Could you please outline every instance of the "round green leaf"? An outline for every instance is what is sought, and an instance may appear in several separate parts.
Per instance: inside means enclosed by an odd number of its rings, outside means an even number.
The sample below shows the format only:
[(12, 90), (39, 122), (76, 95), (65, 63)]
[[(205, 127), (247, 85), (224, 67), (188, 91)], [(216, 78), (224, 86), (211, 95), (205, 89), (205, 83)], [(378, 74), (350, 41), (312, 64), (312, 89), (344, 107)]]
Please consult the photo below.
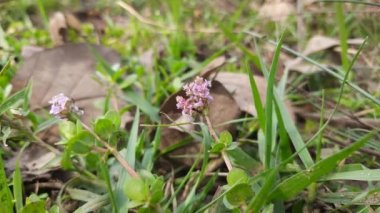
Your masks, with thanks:
[(147, 184), (140, 178), (132, 178), (127, 180), (124, 188), (124, 192), (128, 198), (134, 201), (143, 201), (147, 200), (149, 192), (149, 189)]
[(214, 144), (213, 144), (211, 149), (210, 152), (215, 153), (220, 153), (225, 148), (225, 144), (221, 143), (216, 143)]
[(253, 194), (253, 192), (250, 185), (246, 183), (242, 183), (237, 185), (231, 190), (226, 194), (226, 198), (229, 203), (236, 206), (241, 204), (245, 203), (247, 199), (252, 198)]
[(118, 113), (114, 111), (109, 111), (105, 114), (104, 118), (109, 120), (112, 121), (113, 125), (117, 128), (120, 127), (121, 123), (121, 119), (119, 113)]
[(97, 135), (104, 139), (107, 139), (107, 141), (110, 136), (111, 138), (112, 133), (115, 131), (115, 127), (112, 121), (108, 119), (104, 118), (100, 118), (96, 120), (94, 126), (94, 130)]
[(227, 147), (231, 144), (233, 139), (231, 134), (227, 131), (224, 131), (220, 133), (219, 137), (220, 143), (222, 143)]
[(249, 178), (247, 174), (244, 170), (237, 168), (233, 168), (229, 173), (227, 176), (227, 182), (229, 186), (231, 186), (238, 182), (241, 183), (248, 183), (249, 179)]

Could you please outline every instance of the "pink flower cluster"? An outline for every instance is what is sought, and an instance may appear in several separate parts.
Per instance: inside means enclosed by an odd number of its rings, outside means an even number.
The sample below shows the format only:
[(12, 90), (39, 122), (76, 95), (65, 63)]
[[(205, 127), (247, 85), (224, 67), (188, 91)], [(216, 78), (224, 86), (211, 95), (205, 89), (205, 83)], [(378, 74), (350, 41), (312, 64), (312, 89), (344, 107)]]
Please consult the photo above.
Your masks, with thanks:
[(192, 115), (194, 111), (200, 112), (200, 111), (204, 110), (213, 99), (211, 95), (210, 96), (211, 81), (206, 80), (201, 77), (197, 76), (195, 80), (194, 81), (190, 83), (185, 85), (183, 88), (185, 91), (188, 98), (186, 100), (185, 98), (181, 96), (177, 96), (176, 98), (177, 102), (177, 108), (182, 110), (182, 114), (187, 115)]
[(49, 113), (55, 116), (55, 117), (63, 119), (68, 117), (70, 113), (74, 113), (80, 116), (84, 114), (84, 111), (80, 109), (79, 108), (79, 107), (75, 105), (72, 99), (66, 96), (62, 93), (60, 93), (52, 98), (49, 102), (51, 104), (51, 108)]

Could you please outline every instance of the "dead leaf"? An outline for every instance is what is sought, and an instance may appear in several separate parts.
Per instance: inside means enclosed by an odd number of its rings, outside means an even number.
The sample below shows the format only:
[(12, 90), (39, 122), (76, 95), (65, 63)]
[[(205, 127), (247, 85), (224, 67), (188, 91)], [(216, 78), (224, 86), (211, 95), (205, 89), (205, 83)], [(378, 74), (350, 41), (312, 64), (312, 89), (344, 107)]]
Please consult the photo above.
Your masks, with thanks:
[[(22, 172), (24, 182), (25, 181), (30, 181), (34, 179), (43, 177), (48, 179), (51, 175), (51, 171), (59, 170), (60, 164), (60, 159), (55, 153), (51, 152), (44, 148), (37, 145), (33, 144), (29, 146), (25, 150), (20, 157), (20, 163), (19, 161), (20, 169)], [(5, 163), (5, 168), (9, 173), (14, 171), (16, 166), (17, 158), (17, 153), (12, 158), (8, 159)]]
[[(209, 107), (209, 115), (212, 125), (215, 126), (215, 131), (220, 132), (224, 130), (232, 130), (233, 125), (228, 125), (216, 126), (218, 125), (238, 118), (240, 114), (240, 109), (232, 97), (223, 85), (217, 81), (212, 81), (211, 94), (214, 98)], [(181, 111), (176, 108), (176, 96), (185, 96), (185, 92), (181, 90), (168, 98), (162, 106), (160, 111), (162, 112), (161, 119), (162, 124), (171, 124), (182, 116)], [(187, 133), (171, 128), (165, 128), (162, 130), (161, 143), (161, 150), (175, 144), (189, 136)], [(168, 157), (174, 157), (180, 155), (194, 155), (199, 153), (201, 144), (198, 142), (192, 142), (185, 146), (177, 149), (170, 153)], [(175, 161), (188, 165), (192, 165), (194, 158), (179, 158)], [(199, 120), (199, 117), (194, 119)]]
[(56, 94), (62, 93), (73, 98), (76, 102), (78, 106), (84, 108), (85, 112), (83, 119), (87, 123), (96, 116), (100, 115), (101, 110), (95, 106), (99, 101), (103, 100), (105, 94), (105, 90), (99, 83), (95, 76), (96, 60), (94, 53), (97, 52), (106, 61), (111, 65), (118, 64), (120, 59), (117, 53), (111, 49), (96, 45), (82, 44), (64, 44), (64, 45), (51, 49), (36, 53), (32, 56), (26, 59), (16, 74), (12, 82), (15, 90), (19, 90), (24, 87), (29, 81), (33, 81), (32, 94), (30, 101), (31, 110), (36, 110), (48, 106), (48, 101)]
[[(340, 45), (340, 43), (339, 39), (318, 35), (316, 35), (311, 38), (307, 44), (304, 51), (303, 50), (302, 55), (307, 56), (311, 54), (332, 48), (336, 47)], [(299, 56), (298, 58), (286, 61), (285, 66), (290, 70), (297, 71), (303, 73), (313, 73), (319, 71), (320, 69), (315, 66), (308, 63), (303, 63), (303, 59)], [(363, 43), (365, 39), (357, 38), (353, 38), (355, 39), (350, 39), (346, 42), (350, 45), (359, 45)], [(350, 51), (352, 51), (351, 48)]]
[[(253, 116), (257, 116), (257, 112), (254, 104), (252, 94), (249, 78), (247, 74), (241, 73), (235, 73), (221, 72), (216, 75), (215, 80), (219, 81), (230, 93), (242, 111), (249, 113)], [(260, 76), (254, 75), (255, 82), (256, 82), (260, 97), (263, 104), (265, 104), (266, 93), (267, 85), (266, 79)], [(285, 104), (294, 122), (295, 120), (295, 115), (289, 101), (285, 101)]]
[(49, 30), (50, 36), (55, 46), (58, 46), (64, 44), (66, 41), (66, 35), (67, 27), (68, 27), (66, 22), (65, 15), (61, 12), (57, 12), (53, 14), (49, 21)]
[(263, 18), (268, 18), (273, 21), (278, 22), (282, 22), (286, 20), (288, 16), (289, 16), (295, 13), (295, 6), (287, 1), (281, 0), (274, 0), (266, 2), (260, 9), (259, 12), (259, 16)]
[(81, 23), (91, 23), (94, 27), (97, 34), (100, 35), (104, 34), (106, 26), (106, 22), (102, 19), (101, 15), (98, 11), (92, 10), (83, 10), (72, 13), (68, 13), (57, 12), (53, 14), (49, 21), (49, 32), (55, 46), (61, 45), (67, 42), (67, 31), (69, 28), (74, 29), (79, 34), (81, 30)]
[[(247, 74), (239, 73), (235, 73), (221, 72), (216, 75), (215, 81), (216, 80), (222, 83), (224, 87), (228, 90), (242, 111), (246, 112), (256, 117), (257, 113), (253, 103), (253, 99), (251, 90), (249, 78), (248, 78)], [(260, 97), (263, 102), (265, 102), (266, 88), (266, 81), (263, 77), (255, 75), (254, 78), (256, 82), (258, 89), (260, 93)]]
[(223, 55), (216, 58), (209, 63), (204, 67), (200, 73), (200, 77), (201, 76), (205, 78), (206, 78), (210, 75), (217, 69), (224, 65), (226, 61), (226, 57)]
[(23, 46), (21, 51), (21, 55), (24, 60), (25, 60), (25, 59), (30, 57), (36, 53), (40, 52), (44, 50), (45, 50), (45, 48), (37, 46)]

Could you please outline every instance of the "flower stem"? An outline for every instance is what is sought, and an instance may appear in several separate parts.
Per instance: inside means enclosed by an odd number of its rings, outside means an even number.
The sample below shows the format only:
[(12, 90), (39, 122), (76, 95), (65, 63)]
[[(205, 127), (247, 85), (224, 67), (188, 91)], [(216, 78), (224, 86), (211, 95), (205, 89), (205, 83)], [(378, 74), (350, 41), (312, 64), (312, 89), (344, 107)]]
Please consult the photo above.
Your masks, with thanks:
[[(203, 117), (205, 118), (206, 122), (207, 125), (210, 133), (215, 142), (218, 142), (219, 140), (219, 139), (213, 127), (212, 126), (211, 122), (207, 114), (208, 113), (203, 113)], [(231, 171), (233, 167), (231, 162), (224, 150), (221, 153), (224, 161), (226, 165), (228, 170)]]
[(139, 177), (139, 175), (137, 173), (129, 164), (123, 157), (115, 148), (111, 146), (105, 141), (99, 137), (96, 133), (92, 131), (92, 129), (82, 122), (82, 126), (99, 141), (107, 148), (118, 161), (132, 177)]

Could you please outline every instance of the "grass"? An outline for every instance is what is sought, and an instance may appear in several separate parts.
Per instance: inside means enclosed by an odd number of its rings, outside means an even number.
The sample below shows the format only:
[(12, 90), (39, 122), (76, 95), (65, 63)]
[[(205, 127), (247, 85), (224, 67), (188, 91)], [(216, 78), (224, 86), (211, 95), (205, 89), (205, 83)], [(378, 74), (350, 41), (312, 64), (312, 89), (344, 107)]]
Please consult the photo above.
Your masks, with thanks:
[[(121, 66), (115, 69), (95, 52), (97, 74), (106, 85), (106, 100), (98, 104), (103, 114), (94, 118), (88, 126), (75, 118), (64, 121), (51, 117), (46, 110), (30, 111), (31, 93), (36, 80), (19, 91), (12, 90), (12, 79), (22, 64), (21, 50), (24, 45), (52, 46), (48, 31), (49, 15), (56, 11), (76, 6), (72, 3), (22, 1), (17, 9), (20, 13), (11, 12), (19, 4), (11, 1), (0, 4), (2, 17), (8, 17), (1, 21), (0, 45), (4, 46), (0, 60), (0, 198), (1, 212), (86, 212), (91, 211), (106, 212), (311, 212), (316, 209), (323, 211), (364, 212), (380, 211), (377, 205), (380, 176), (379, 127), (365, 123), (366, 119), (376, 123), (380, 115), (380, 94), (372, 89), (378, 82), (366, 76), (379, 74), (377, 57), (379, 36), (376, 31), (380, 26), (374, 17), (368, 19), (360, 15), (368, 9), (378, 9), (378, 3), (353, 1), (319, 1), (317, 11), (306, 6), (304, 14), (292, 15), (282, 22), (274, 22), (259, 15), (259, 6), (250, 5), (251, 1), (221, 3), (171, 0), (159, 4), (153, 1), (136, 1), (109, 3), (105, 0), (91, 6), (101, 11), (105, 24), (104, 34), (98, 38), (92, 24), (83, 24), (80, 34), (69, 30), (69, 40), (76, 42), (97, 43), (115, 49), (121, 56)], [(173, 133), (173, 124), (163, 122), (176, 108), (175, 104), (168, 110), (163, 107), (166, 100), (172, 100), (183, 85), (201, 73), (213, 60), (223, 54), (227, 59), (221, 69), (233, 73), (247, 73), (249, 97), (257, 112), (256, 116), (242, 113), (239, 117), (221, 124), (210, 125), (203, 119), (183, 123), (194, 125), (195, 129), (184, 136), (168, 139)], [(26, 169), (29, 165), (23, 157), (36, 158), (28, 152), (33, 146), (44, 147), (54, 153), (54, 159), (44, 166), (44, 175), (71, 174), (65, 178), (58, 177), (52, 181), (34, 175), (32, 179)], [(340, 52), (330, 49), (309, 55), (302, 55), (303, 46), (296, 52), (295, 47), (306, 42), (316, 34), (327, 35), (339, 39)], [(317, 73), (298, 73), (284, 69), (285, 59), (296, 57), (319, 68)], [(297, 16), (304, 19), (306, 34), (303, 41), (297, 41)], [(195, 141), (200, 147), (194, 152), (174, 154), (190, 141)], [(359, 46), (349, 46), (348, 39), (354, 37), (364, 38), (365, 42)], [(261, 82), (256, 82), (256, 74), (266, 79), (267, 91), (261, 91)], [(345, 116), (353, 124), (333, 123), (335, 118)], [(319, 77), (318, 87), (311, 87), (310, 75)], [(59, 129), (53, 144), (46, 142), (54, 139), (49, 129)], [(111, 104), (117, 100), (126, 103), (115, 110)], [(325, 86), (326, 75), (334, 82), (333, 86)], [(217, 114), (223, 118), (229, 105)], [(311, 113), (319, 114), (318, 120), (308, 116)], [(346, 147), (342, 147), (334, 141), (345, 141)], [(124, 123), (125, 115), (131, 116), (131, 121)], [(285, 101), (290, 99), (293, 104), (291, 109)], [(231, 126), (222, 132), (216, 130), (226, 126)], [(290, 109), (297, 110), (295, 120)], [(362, 152), (370, 147), (374, 152)], [(11, 159), (17, 159), (13, 168)], [(48, 167), (56, 162), (54, 169)]]

